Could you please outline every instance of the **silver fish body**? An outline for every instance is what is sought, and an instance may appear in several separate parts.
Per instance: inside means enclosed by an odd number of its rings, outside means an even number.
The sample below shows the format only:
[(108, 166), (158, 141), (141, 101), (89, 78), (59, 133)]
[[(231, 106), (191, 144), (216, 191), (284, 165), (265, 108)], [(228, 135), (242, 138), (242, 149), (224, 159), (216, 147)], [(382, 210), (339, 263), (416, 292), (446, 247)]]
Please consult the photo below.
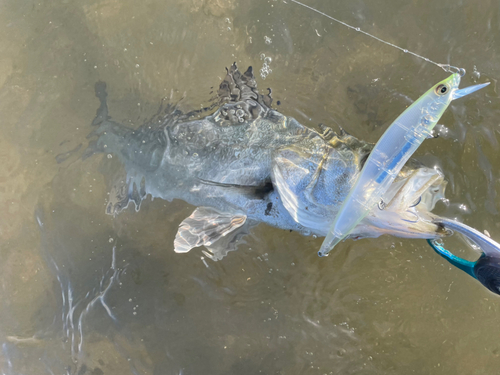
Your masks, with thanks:
[[(203, 245), (211, 250), (217, 260), (234, 248), (238, 238), (248, 232), (248, 226), (261, 222), (279, 228), (297, 231), (305, 235), (325, 236), (337, 212), (353, 185), (373, 146), (341, 131), (340, 136), (324, 125), (319, 132), (304, 126), (294, 119), (272, 109), (270, 96), (259, 95), (251, 68), (242, 74), (234, 64), (229, 70), (218, 91), (222, 104), (213, 114), (197, 119), (174, 112), (156, 121), (149, 122), (137, 129), (131, 129), (110, 120), (107, 111), (105, 84), (96, 84), (96, 94), (101, 102), (94, 124), (96, 128), (89, 137), (94, 138), (88, 153), (103, 152), (118, 156), (124, 166), (127, 176), (113, 187), (107, 209), (108, 214), (116, 214), (134, 201), (137, 210), (146, 195), (167, 200), (181, 199), (199, 208), (181, 224), (175, 242), (175, 251), (185, 252), (194, 247)], [(383, 198), (383, 203), (373, 210), (351, 233), (350, 238), (375, 237), (385, 233), (408, 238), (436, 238), (445, 234), (441, 227), (432, 222), (435, 216), (430, 212), (438, 200), (444, 198), (445, 182), (441, 173), (410, 159)]]

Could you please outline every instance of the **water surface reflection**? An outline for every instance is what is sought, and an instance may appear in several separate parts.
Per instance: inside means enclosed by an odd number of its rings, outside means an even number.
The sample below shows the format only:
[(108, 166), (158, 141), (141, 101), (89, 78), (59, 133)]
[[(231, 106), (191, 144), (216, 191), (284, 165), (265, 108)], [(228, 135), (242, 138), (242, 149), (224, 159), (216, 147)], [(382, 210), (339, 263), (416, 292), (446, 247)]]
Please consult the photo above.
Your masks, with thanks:
[[(0, 69), (0, 281), (0, 367), (5, 374), (364, 374), (495, 373), (500, 364), (499, 299), (459, 271), (451, 268), (422, 241), (385, 238), (343, 243), (334, 261), (316, 257), (321, 240), (258, 225), (243, 246), (218, 263), (204, 258), (199, 250), (180, 256), (172, 251), (177, 225), (194, 210), (183, 202), (146, 201), (137, 213), (132, 208), (114, 218), (104, 214), (111, 176), (120, 172), (119, 162), (98, 156), (81, 160), (97, 105), (93, 90), (98, 79), (108, 83), (111, 116), (136, 127), (155, 114), (163, 97), (187, 111), (208, 106), (227, 66), (236, 61), (241, 67), (254, 66), (261, 89), (270, 86), (282, 112), (311, 127), (339, 124), (361, 140), (376, 141), (387, 125), (407, 105), (444, 76), (442, 71), (283, 1), (253, 1), (207, 0), (171, 1), (61, 0), (48, 3), (6, 0), (1, 6)], [(447, 193), (449, 204), (437, 207), (437, 214), (458, 218), (500, 240), (499, 203), (498, 115), (500, 108), (497, 91), (500, 13), (498, 2), (368, 1), (308, 2), (337, 17), (434, 60), (481, 72), (480, 80), (492, 80), (490, 88), (452, 104), (441, 120), (440, 138), (424, 143), (416, 156), (426, 164), (442, 168), (449, 183)], [(472, 252), (455, 241), (456, 253), (473, 256)], [(466, 75), (462, 86), (472, 85), (478, 75)]]

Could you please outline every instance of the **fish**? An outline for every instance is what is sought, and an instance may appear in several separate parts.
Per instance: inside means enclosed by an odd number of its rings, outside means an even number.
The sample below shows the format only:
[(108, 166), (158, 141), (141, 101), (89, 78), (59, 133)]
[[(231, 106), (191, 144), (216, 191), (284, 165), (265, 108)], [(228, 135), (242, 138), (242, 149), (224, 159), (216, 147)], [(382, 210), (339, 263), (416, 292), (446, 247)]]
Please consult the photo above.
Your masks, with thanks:
[[(169, 201), (179, 199), (197, 207), (192, 214), (180, 223), (174, 242), (174, 252), (185, 253), (196, 247), (204, 247), (203, 254), (217, 261), (236, 249), (242, 237), (250, 233), (252, 227), (261, 223), (278, 228), (297, 232), (303, 235), (326, 236), (343, 202), (348, 196), (373, 148), (373, 144), (357, 139), (340, 127), (338, 133), (326, 125), (320, 125), (317, 130), (306, 126), (272, 108), (272, 94), (259, 94), (252, 66), (242, 73), (234, 63), (227, 72), (217, 91), (218, 101), (204, 117), (202, 112), (183, 113), (174, 106), (135, 129), (116, 122), (108, 114), (106, 83), (96, 82), (95, 91), (100, 104), (93, 122), (94, 130), (87, 136), (90, 140), (85, 157), (98, 153), (106, 153), (117, 157), (123, 165), (126, 175), (113, 184), (105, 213), (117, 215), (132, 203), (138, 211), (142, 201), (148, 196)], [(406, 238), (437, 239), (450, 234), (432, 211), (438, 201), (445, 198), (446, 181), (441, 170), (427, 167), (415, 159), (410, 159), (402, 168), (384, 195), (384, 205), (375, 206), (348, 235), (350, 239), (373, 238), (385, 234)]]

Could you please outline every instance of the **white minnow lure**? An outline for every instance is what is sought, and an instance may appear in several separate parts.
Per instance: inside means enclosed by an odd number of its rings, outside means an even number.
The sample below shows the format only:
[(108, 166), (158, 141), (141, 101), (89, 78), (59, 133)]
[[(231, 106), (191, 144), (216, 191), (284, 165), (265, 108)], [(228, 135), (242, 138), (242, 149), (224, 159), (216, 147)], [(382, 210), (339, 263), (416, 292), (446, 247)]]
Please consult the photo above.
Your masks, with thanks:
[(333, 247), (347, 236), (362, 219), (379, 203), (393, 181), (408, 160), (424, 140), (431, 135), (431, 132), (449, 105), (451, 101), (472, 93), (488, 85), (490, 82), (461, 89), (458, 88), (461, 78), (460, 74), (454, 73), (449, 77), (435, 85), (409, 107), (392, 123), (379, 140), (370, 154), (355, 184), (340, 209), (319, 251), (319, 256), (327, 256)]

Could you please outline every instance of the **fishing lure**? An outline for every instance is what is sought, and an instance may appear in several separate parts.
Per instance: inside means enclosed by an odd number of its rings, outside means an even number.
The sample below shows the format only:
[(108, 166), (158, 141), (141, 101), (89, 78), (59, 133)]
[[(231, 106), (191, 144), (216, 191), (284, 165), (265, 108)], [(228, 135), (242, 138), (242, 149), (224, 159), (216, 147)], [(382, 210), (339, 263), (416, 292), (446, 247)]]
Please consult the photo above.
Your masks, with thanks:
[(385, 132), (372, 151), (360, 174), (355, 185), (341, 207), (319, 251), (319, 256), (327, 256), (336, 244), (345, 238), (364, 217), (379, 203), (401, 169), (425, 138), (429, 137), (435, 125), (451, 102), (451, 101), (472, 93), (488, 85), (488, 83), (473, 86), (463, 89), (458, 89), (461, 77), (465, 75), (465, 69), (455, 67), (448, 64), (439, 64), (425, 57), (386, 41), (359, 28), (348, 24), (297, 0), (290, 0), (294, 3), (315, 12), (336, 22), (385, 44), (435, 65), (453, 74), (449, 77), (431, 88), (398, 117)]
[(461, 78), (460, 74), (454, 73), (449, 77), (435, 85), (409, 107), (392, 123), (379, 140), (370, 154), (355, 184), (340, 209), (319, 251), (319, 256), (326, 256), (336, 244), (346, 237), (353, 229), (373, 208), (382, 198), (404, 165), (424, 140), (430, 136), (433, 129), (449, 105), (452, 101), (472, 93), (488, 85), (487, 83), (472, 86), (462, 89), (458, 88)]

